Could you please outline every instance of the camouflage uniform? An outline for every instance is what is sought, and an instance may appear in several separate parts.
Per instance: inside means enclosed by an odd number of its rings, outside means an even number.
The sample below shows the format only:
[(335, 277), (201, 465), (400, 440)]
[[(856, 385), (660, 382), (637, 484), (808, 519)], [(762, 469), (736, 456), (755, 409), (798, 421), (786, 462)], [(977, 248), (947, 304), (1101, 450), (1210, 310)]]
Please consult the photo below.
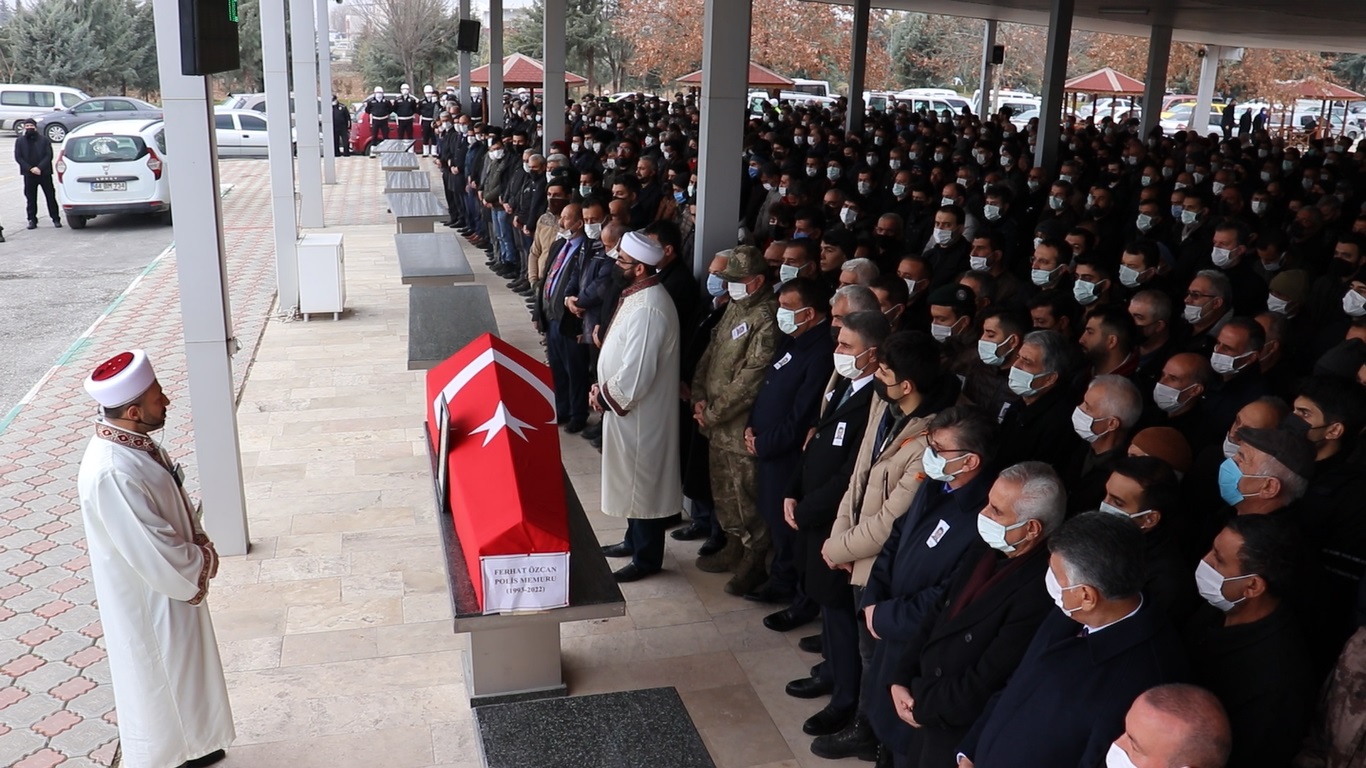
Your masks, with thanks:
[[(698, 559), (700, 569), (716, 572), (735, 569), (737, 575), (727, 586), (727, 592), (742, 593), (757, 587), (765, 578), (765, 560), (769, 547), (769, 533), (757, 507), (757, 467), (755, 457), (745, 448), (744, 433), (750, 410), (762, 386), (777, 343), (776, 299), (766, 283), (742, 300), (732, 300), (712, 332), (711, 340), (699, 363), (692, 382), (693, 403), (705, 402), (701, 432), (710, 439), (709, 460), (713, 498), (718, 520), (728, 536), (727, 548), (715, 555)], [(760, 251), (748, 245), (735, 248), (721, 277), (736, 282), (768, 271)]]

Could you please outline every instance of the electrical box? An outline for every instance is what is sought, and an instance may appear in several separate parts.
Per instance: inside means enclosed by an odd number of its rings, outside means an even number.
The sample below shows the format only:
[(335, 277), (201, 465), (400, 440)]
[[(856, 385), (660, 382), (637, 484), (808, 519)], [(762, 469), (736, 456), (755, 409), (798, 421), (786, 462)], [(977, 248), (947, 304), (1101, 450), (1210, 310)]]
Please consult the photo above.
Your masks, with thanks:
[(240, 69), (239, 0), (179, 0), (182, 74), (189, 76), (200, 76)]

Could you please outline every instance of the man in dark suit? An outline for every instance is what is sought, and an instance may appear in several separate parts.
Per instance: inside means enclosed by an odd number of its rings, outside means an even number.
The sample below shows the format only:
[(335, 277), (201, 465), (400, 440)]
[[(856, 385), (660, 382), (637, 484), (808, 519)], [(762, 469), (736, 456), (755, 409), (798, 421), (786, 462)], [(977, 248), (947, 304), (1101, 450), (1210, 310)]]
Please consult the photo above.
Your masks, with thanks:
[[(992, 486), (978, 526), (979, 539), (964, 556), (954, 574), (946, 598), (932, 606), (915, 637), (908, 643), (890, 680), (890, 696), (869, 697), (870, 709), (876, 714), (875, 728), (903, 766), (930, 768), (953, 765), (960, 741), (995, 693), (1005, 686), (1042, 621), (1054, 608), (1043, 581), (1050, 557), (1044, 542), (1063, 524), (1066, 494), (1055, 471), (1041, 462), (1027, 462), (1005, 469)], [(888, 713), (911, 727), (904, 739), (888, 732)]]
[(585, 427), (587, 419), (588, 370), (586, 348), (577, 342), (582, 330), (582, 321), (568, 308), (567, 299), (578, 295), (581, 274), (591, 249), (599, 242), (587, 240), (583, 233), (583, 222), (580, 205), (571, 203), (565, 206), (559, 218), (561, 237), (552, 245), (549, 256), (550, 269), (537, 295), (533, 314), (537, 327), (546, 337), (547, 355), (555, 386), (557, 418), (569, 433), (577, 433)]
[(814, 422), (821, 408), (821, 394), (832, 373), (834, 345), (828, 319), (828, 290), (812, 278), (796, 278), (783, 284), (779, 294), (778, 322), (781, 336), (765, 380), (752, 409), (745, 434), (747, 449), (757, 458), (758, 508), (770, 530), (774, 554), (768, 582), (744, 597), (757, 602), (791, 604), (793, 613), (809, 621), (817, 617), (819, 606), (803, 594), (797, 577), (795, 551), (797, 534), (784, 520), (783, 505), (789, 482), (800, 461), (807, 426)]
[(1044, 581), (1060, 612), (1047, 615), (1006, 687), (993, 698), (960, 745), (959, 768), (970, 768), (976, 763), (992, 768), (1077, 766), (1087, 768), (1101, 764), (1113, 741), (1124, 731), (1124, 715), (1135, 698), (1150, 687), (1180, 679), (1187, 665), (1179, 640), (1163, 616), (1141, 595), (1144, 577), (1142, 532), (1132, 523), (1106, 512), (1087, 512), (1065, 523), (1050, 541), (1050, 563)]
[[(832, 694), (831, 705), (851, 714), (857, 702), (861, 675), (855, 608), (849, 580), (853, 565), (835, 567), (822, 556), (822, 548), (831, 530), (854, 467), (867, 423), (878, 364), (878, 347), (890, 333), (890, 324), (879, 311), (862, 311), (843, 316), (835, 358), (836, 372), (827, 386), (818, 419), (809, 434), (801, 460), (789, 484), (783, 510), (786, 523), (799, 533), (795, 552), (807, 594), (822, 607), (822, 644), (829, 654), (818, 675), (793, 681), (786, 688), (788, 694), (802, 699)], [(836, 732), (846, 724), (842, 721), (810, 735)], [(853, 653), (832, 653), (835, 648), (853, 649)]]
[(1002, 417), (997, 456), (998, 466), (1010, 466), (1025, 460), (1038, 459), (1057, 467), (1061, 466), (1078, 441), (1071, 423), (1073, 404), (1067, 385), (1073, 365), (1073, 350), (1066, 340), (1058, 331), (1033, 331), (1024, 337), (1007, 379), (1011, 390), (1022, 402), (1009, 404)]

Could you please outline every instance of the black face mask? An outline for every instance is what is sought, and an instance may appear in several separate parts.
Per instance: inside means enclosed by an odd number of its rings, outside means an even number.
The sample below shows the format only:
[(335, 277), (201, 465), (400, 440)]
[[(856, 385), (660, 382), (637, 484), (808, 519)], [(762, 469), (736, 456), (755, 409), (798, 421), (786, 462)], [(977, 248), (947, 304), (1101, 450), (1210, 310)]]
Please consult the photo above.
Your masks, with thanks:
[(889, 387), (878, 382), (874, 392), (885, 402), (889, 404), (894, 404), (898, 401), (899, 397), (895, 397), (889, 393)]
[(36, 128), (30, 126), (25, 129), (25, 136), (36, 136), (38, 132)]

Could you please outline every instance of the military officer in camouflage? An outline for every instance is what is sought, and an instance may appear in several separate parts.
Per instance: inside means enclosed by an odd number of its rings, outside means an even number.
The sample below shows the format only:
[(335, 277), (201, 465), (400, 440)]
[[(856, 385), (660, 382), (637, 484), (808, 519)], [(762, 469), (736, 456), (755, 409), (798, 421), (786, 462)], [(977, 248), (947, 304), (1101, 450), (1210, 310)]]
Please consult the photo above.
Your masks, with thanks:
[(757, 507), (757, 467), (755, 457), (747, 451), (744, 434), (748, 416), (762, 386), (779, 337), (776, 319), (776, 299), (766, 279), (767, 265), (758, 249), (742, 245), (730, 252), (726, 268), (719, 274), (726, 282), (731, 301), (712, 332), (711, 340), (697, 367), (691, 386), (693, 414), (701, 432), (710, 439), (709, 462), (716, 515), (727, 536), (727, 545), (718, 553), (697, 558), (698, 569), (716, 573), (732, 571), (736, 574), (724, 587), (729, 594), (743, 595), (766, 581), (766, 558), (770, 546), (769, 533)]

